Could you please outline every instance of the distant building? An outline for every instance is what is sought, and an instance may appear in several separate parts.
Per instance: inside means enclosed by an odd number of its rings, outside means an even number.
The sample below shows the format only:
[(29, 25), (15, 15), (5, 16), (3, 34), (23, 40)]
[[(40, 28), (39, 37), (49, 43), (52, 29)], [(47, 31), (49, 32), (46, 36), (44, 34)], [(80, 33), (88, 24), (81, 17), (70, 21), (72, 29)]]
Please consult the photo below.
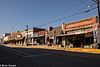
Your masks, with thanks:
[(53, 45), (60, 45), (64, 47), (77, 47), (92, 48), (97, 48), (98, 46), (96, 45), (97, 41), (97, 32), (98, 34), (97, 30), (99, 26), (97, 22), (97, 18), (96, 16), (94, 17), (88, 18), (81, 20), (68, 23), (64, 23), (60, 26), (54, 27), (55, 28), (51, 27), (48, 27), (48, 30), (41, 28), (37, 28), (35, 27), (20, 31), (14, 32), (13, 31), (10, 35), (9, 33), (4, 34), (4, 41), (9, 42), (16, 44), (23, 45), (38, 45), (36, 44), (40, 45), (44, 44)]
[(4, 33), (3, 36), (3, 42), (6, 43), (10, 38), (10, 33)]
[[(24, 39), (24, 44), (33, 45), (33, 44), (37, 44), (40, 40), (41, 36), (42, 38), (46, 38), (44, 36), (46, 29), (43, 29), (43, 28), (37, 28), (37, 27), (29, 28), (28, 30), (24, 30), (20, 32), (22, 33), (22, 37), (26, 38)], [(43, 36), (43, 37), (42, 36)]]
[(11, 34), (9, 33), (5, 33), (4, 32), (3, 37), (9, 36)]
[(15, 31), (17, 32), (13, 32), (8, 35), (9, 36), (4, 37), (4, 42), (8, 44), (12, 44), (16, 45), (17, 44), (21, 44), (22, 46), (23, 42), (22, 43), (23, 38), (22, 35), (20, 31)]

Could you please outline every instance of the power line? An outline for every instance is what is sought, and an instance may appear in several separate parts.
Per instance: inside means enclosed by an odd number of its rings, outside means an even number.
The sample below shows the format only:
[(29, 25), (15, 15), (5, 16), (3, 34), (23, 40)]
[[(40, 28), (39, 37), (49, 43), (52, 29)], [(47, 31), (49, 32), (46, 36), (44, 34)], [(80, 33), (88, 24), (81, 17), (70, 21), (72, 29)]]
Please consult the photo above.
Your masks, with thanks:
[[(39, 25), (37, 27), (41, 27), (41, 26), (44, 26), (55, 22), (55, 21), (59, 21), (65, 17), (61, 17), (62, 18), (56, 19), (56, 20), (50, 21), (48, 23), (45, 23), (45, 24)], [(75, 11), (80, 11), (80, 10), (83, 10), (87, 8), (93, 7), (93, 6), (95, 3), (92, 4), (84, 7), (80, 9), (72, 11), (75, 12)], [(75, 14), (73, 14), (68, 16), (67, 17), (72, 17), (72, 15), (75, 15)], [(81, 12), (79, 12), (80, 14)], [(83, 11), (84, 12), (84, 11)], [(88, 11), (87, 11), (88, 12)], [(77, 14), (77, 13), (76, 13)], [(66, 17), (66, 16), (65, 16)]]
[[(90, 2), (88, 5), (88, 3), (81, 0), (78, 0), (79, 2), (87, 6), (92, 7), (94, 7), (92, 6), (97, 4), (93, 3), (90, 5)], [(93, 1), (95, 0), (91, 0)]]
[(83, 0), (78, 0), (79, 2), (85, 5), (89, 6), (88, 3), (81, 1)]
[[(93, 7), (94, 5), (97, 5), (95, 3), (89, 4), (88, 3), (82, 1), (82, 0), (77, 0), (83, 4), (86, 5), (86, 7)], [(85, 8), (85, 7), (84, 7)]]
[(44, 24), (37, 26), (39, 27), (47, 25), (55, 22), (58, 21), (71, 17), (85, 13), (89, 12), (94, 9), (96, 9), (96, 7), (95, 7), (91, 8), (91, 9), (80, 12), (67, 16), (62, 17), (57, 19)]

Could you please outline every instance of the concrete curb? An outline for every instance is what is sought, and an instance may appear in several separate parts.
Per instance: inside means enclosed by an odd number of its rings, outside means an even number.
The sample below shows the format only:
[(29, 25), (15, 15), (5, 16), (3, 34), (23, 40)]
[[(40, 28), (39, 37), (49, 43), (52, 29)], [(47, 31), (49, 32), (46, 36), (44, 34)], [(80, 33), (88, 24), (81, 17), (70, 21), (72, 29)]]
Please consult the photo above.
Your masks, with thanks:
[(45, 49), (58, 50), (70, 51), (74, 52), (78, 52), (89, 53), (96, 54), (100, 54), (100, 49), (92, 49), (80, 48), (67, 48), (61, 47), (49, 46), (44, 45), (42, 46), (22, 46), (10, 45), (6, 45), (7, 47), (18, 48), (40, 48)]

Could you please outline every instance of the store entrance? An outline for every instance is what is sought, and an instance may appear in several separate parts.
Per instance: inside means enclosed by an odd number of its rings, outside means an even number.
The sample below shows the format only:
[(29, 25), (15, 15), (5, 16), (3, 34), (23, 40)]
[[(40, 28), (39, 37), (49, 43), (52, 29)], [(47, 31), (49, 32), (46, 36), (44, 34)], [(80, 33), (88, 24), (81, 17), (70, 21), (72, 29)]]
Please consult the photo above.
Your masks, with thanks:
[(74, 38), (72, 38), (73, 46), (74, 47), (83, 47), (84, 43), (84, 36), (77, 36)]
[(93, 44), (93, 36), (85, 37), (85, 35), (76, 35), (72, 36), (69, 36), (71, 37), (67, 40), (72, 44), (73, 44), (73, 47), (85, 47), (83, 46)]
[(74, 44), (76, 48), (77, 47), (83, 47), (84, 45), (84, 36), (80, 36), (82, 37), (77, 37), (77, 38)]

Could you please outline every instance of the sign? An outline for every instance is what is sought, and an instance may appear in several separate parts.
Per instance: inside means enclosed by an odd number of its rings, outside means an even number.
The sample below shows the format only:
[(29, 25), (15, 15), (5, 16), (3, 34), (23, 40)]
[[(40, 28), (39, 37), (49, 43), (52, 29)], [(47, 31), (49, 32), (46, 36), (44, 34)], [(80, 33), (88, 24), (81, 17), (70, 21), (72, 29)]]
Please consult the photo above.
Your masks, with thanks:
[(67, 35), (78, 34), (85, 33), (84, 29), (80, 29), (80, 30), (71, 31), (67, 32)]
[(96, 17), (91, 17), (93, 18), (90, 18), (78, 21), (66, 24), (65, 25), (65, 30), (70, 29), (78, 28), (81, 27), (89, 25), (92, 25), (96, 23)]
[(77, 30), (76, 29), (75, 34), (80, 34), (86, 32), (82, 29), (81, 30)]
[(17, 35), (18, 38), (22, 37), (20, 36), (22, 35)]
[(36, 33), (35, 32), (32, 36), (31, 34), (31, 37), (38, 36), (40, 36)]
[(93, 30), (97, 30), (98, 27), (99, 29), (99, 23), (96, 23), (95, 25), (94, 23)]
[(96, 40), (97, 36), (97, 30), (93, 30), (93, 36)]
[(97, 44), (100, 44), (100, 24), (98, 23), (96, 23), (93, 27), (93, 32), (94, 40), (96, 40), (95, 43), (97, 40)]
[[(34, 32), (29, 32), (28, 35), (32, 35), (33, 33)], [(25, 37), (27, 34), (28, 33), (25, 33)]]

